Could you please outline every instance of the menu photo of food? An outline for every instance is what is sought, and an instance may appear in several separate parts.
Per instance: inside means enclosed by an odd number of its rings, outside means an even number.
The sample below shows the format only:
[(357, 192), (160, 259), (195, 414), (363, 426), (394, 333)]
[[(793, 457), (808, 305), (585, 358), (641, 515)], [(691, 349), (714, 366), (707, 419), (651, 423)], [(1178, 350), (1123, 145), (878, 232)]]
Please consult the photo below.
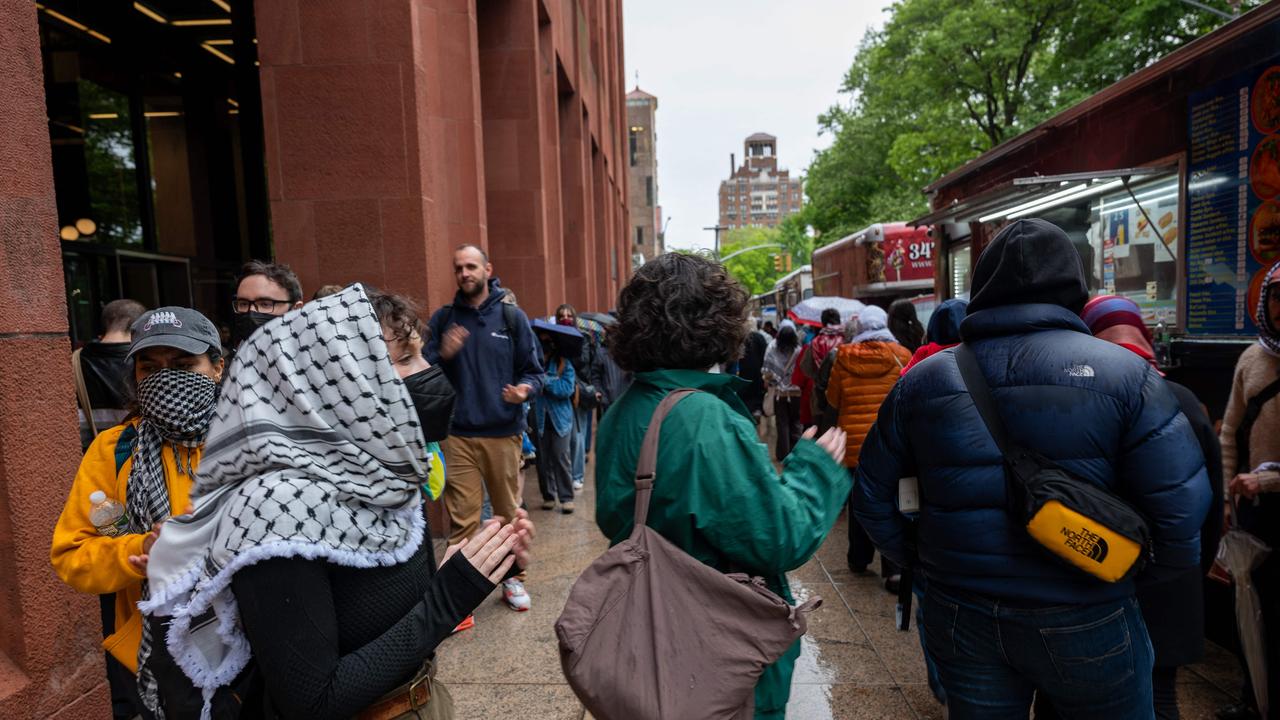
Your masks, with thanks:
[(1264, 200), (1270, 200), (1280, 194), (1280, 135), (1271, 135), (1259, 142), (1253, 153), (1250, 165), (1250, 180), (1253, 190), (1257, 196)]
[(1261, 204), (1254, 214), (1251, 222), (1250, 233), (1250, 249), (1255, 258), (1259, 263), (1268, 266), (1280, 258), (1280, 204), (1273, 200)]
[(1261, 294), (1261, 290), (1263, 282), (1268, 274), (1269, 267), (1264, 267), (1257, 271), (1250, 282), (1246, 297), (1245, 315), (1252, 320), (1257, 309)]
[(1253, 89), (1251, 100), (1251, 112), (1254, 125), (1263, 134), (1273, 133), (1280, 129), (1280, 64), (1269, 68), (1262, 74)]

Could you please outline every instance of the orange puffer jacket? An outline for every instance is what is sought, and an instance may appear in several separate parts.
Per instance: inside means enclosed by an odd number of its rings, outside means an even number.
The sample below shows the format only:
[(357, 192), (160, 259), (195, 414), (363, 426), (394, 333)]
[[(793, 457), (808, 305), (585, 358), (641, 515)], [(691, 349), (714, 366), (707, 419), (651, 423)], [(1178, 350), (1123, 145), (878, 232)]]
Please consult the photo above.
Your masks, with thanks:
[(843, 345), (838, 349), (827, 389), (827, 401), (838, 410), (839, 425), (848, 435), (844, 464), (849, 467), (856, 467), (861, 446), (876, 418), (881, 404), (900, 375), (902, 368), (911, 360), (911, 352), (896, 342), (869, 341)]

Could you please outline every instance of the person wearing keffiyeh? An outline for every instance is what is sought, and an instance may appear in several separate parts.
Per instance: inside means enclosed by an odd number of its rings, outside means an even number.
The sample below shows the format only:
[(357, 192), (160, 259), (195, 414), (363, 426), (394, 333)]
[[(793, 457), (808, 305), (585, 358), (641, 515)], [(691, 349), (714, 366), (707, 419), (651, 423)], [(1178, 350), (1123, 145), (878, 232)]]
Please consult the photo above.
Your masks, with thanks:
[[(187, 507), (193, 474), (200, 461), (204, 439), (213, 411), (224, 366), (216, 328), (200, 313), (186, 308), (164, 307), (141, 315), (133, 326), (129, 356), (137, 389), (137, 407), (124, 423), (98, 434), (83, 459), (52, 537), (51, 561), (59, 577), (79, 593), (115, 594), (113, 631), (102, 642), (110, 657), (136, 673), (144, 626), (136, 603), (145, 596), (146, 557), (156, 538), (154, 526)], [(126, 508), (120, 523), (99, 530), (90, 522), (91, 494), (100, 491)], [(141, 706), (132, 711), (151, 717)]]
[(492, 592), (498, 582), (526, 567), (532, 526), (520, 509), (505, 527), (492, 520), (448, 551), (437, 569), (423, 515), (422, 488), (431, 466), (422, 400), (439, 396), (441, 377), (406, 382), (433, 369), (412, 350), (416, 323), (378, 315), (375, 307), (393, 308), (401, 303), (376, 304), (358, 283), (265, 324), (237, 349), (210, 428), (203, 464), (192, 492), (194, 512), (167, 522), (148, 560), (149, 598), (140, 604), (157, 641), (152, 661), (168, 720), (202, 717), (349, 718), (401, 701), (430, 676), (429, 661), (437, 645)]

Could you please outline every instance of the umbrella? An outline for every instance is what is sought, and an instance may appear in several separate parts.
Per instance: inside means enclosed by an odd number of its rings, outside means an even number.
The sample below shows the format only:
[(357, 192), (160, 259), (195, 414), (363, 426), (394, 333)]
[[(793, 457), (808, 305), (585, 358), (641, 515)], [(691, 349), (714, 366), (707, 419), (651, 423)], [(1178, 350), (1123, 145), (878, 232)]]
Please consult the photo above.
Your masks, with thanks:
[(804, 300), (791, 308), (788, 314), (789, 318), (799, 324), (817, 327), (823, 326), (820, 319), (823, 309), (834, 308), (840, 312), (841, 322), (846, 322), (866, 307), (861, 301), (831, 296), (814, 296)]
[(532, 324), (532, 328), (536, 334), (544, 331), (550, 334), (560, 355), (565, 358), (576, 358), (581, 354), (584, 338), (582, 333), (574, 327), (560, 325), (540, 319), (535, 319)]
[[(1236, 614), (1241, 645), (1261, 716), (1268, 717), (1268, 676), (1266, 664), (1267, 653), (1261, 605), (1257, 591), (1253, 585), (1252, 572), (1263, 563), (1272, 550), (1252, 533), (1232, 527), (1221, 540), (1217, 560), (1234, 578), (1236, 590)], [(1234, 503), (1232, 503), (1232, 525), (1234, 526)]]
[(584, 312), (579, 315), (579, 319), (585, 319), (594, 321), (603, 326), (609, 326), (617, 323), (617, 319), (610, 314), (604, 313)]
[[(602, 324), (594, 320), (581, 317), (575, 319), (575, 325), (580, 332), (594, 344), (598, 345), (602, 342), (604, 334), (604, 328)], [(547, 321), (553, 323), (557, 322), (555, 316), (548, 316)]]

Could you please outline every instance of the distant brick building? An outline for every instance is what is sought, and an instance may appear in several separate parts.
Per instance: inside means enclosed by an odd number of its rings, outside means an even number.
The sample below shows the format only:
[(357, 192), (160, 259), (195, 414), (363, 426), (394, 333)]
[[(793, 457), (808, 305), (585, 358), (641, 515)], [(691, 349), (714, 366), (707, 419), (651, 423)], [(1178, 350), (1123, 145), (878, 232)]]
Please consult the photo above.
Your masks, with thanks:
[(633, 266), (638, 266), (664, 252), (661, 210), (658, 200), (658, 188), (655, 119), (658, 102), (656, 97), (637, 88), (626, 95), (626, 109), (629, 138), (629, 195), (631, 243)]
[(775, 227), (786, 217), (799, 211), (803, 205), (801, 180), (790, 178), (788, 170), (778, 168), (777, 155), (777, 137), (764, 133), (755, 133), (744, 140), (744, 163), (738, 167), (731, 154), (731, 177), (720, 184), (719, 195), (719, 225), (732, 229), (747, 227)]

